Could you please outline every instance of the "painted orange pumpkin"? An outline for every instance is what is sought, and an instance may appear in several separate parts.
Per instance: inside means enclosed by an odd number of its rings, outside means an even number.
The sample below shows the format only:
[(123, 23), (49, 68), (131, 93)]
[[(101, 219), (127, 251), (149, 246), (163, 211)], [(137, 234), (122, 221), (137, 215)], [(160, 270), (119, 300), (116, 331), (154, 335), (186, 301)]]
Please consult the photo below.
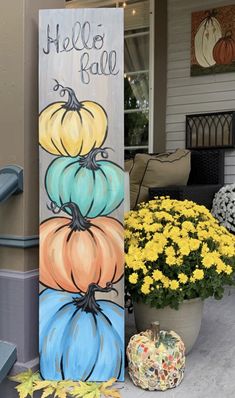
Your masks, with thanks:
[(81, 213), (77, 205), (73, 203), (66, 203), (57, 212), (54, 204), (51, 208), (55, 214), (64, 209), (70, 209), (73, 218), (63, 217), (53, 217), (46, 220), (40, 225), (40, 282), (46, 286), (58, 290), (65, 290), (69, 292), (86, 292), (90, 283), (95, 283), (102, 287), (106, 287), (107, 283), (115, 283), (120, 280), (123, 275), (124, 269), (123, 228), (122, 223), (111, 217), (100, 217), (90, 220), (84, 218)]
[(233, 38), (232, 37), (232, 33), (233, 32), (230, 31), (226, 32), (225, 36), (219, 39), (215, 45), (213, 51), (213, 56), (217, 64), (227, 65), (231, 63), (235, 58), (235, 42)]

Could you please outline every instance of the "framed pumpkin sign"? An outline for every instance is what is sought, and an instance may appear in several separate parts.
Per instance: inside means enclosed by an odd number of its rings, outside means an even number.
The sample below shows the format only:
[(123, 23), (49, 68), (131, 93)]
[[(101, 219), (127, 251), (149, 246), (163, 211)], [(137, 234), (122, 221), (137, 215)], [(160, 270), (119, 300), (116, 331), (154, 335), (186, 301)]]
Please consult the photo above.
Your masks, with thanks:
[(39, 136), (40, 158), (40, 323), (39, 337), (40, 369), (42, 378), (52, 380), (62, 380), (105, 381), (112, 378), (124, 381), (124, 320), (123, 297), (124, 252), (123, 219), (124, 180), (123, 165), (124, 160), (123, 115), (123, 9), (103, 9), (41, 10), (39, 22)]
[(204, 75), (218, 73), (232, 72), (235, 71), (235, 27), (234, 23), (235, 17), (235, 5), (231, 5), (192, 13), (192, 24), (191, 47), (191, 76)]

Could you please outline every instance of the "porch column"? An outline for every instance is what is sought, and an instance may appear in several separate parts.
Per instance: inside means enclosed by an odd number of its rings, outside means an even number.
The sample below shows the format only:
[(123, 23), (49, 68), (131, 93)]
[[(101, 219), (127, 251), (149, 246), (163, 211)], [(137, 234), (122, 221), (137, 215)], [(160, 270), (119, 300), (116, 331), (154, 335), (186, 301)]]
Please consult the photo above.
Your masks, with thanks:
[(38, 225), (39, 221), (38, 190), (38, 112), (38, 10), (45, 8), (64, 8), (64, 0), (13, 0), (2, 2), (0, 17), (0, 45), (1, 49), (0, 80), (0, 168), (10, 164), (22, 166), (24, 173), (24, 193), (13, 197), (4, 203), (0, 203), (0, 340), (8, 341), (15, 344), (17, 348), (17, 362), (13, 371), (17, 372), (27, 368), (37, 366), (38, 357)]

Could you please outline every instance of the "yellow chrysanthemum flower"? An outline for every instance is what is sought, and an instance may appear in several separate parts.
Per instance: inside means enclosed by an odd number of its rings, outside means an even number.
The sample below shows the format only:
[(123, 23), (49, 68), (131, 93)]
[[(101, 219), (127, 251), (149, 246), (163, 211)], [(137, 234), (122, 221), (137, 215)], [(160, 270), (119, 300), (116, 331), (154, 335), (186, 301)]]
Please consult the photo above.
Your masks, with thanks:
[(143, 251), (145, 260), (148, 261), (150, 261), (154, 262), (158, 259), (159, 255), (157, 251), (149, 249), (150, 248), (145, 248)]
[(175, 265), (179, 266), (183, 265), (184, 260), (183, 262), (183, 256), (177, 256), (175, 259)]
[(144, 283), (141, 287), (141, 292), (146, 295), (150, 293), (150, 285), (145, 283), (145, 285)]
[(170, 285), (170, 289), (173, 290), (177, 290), (179, 287), (179, 282), (176, 280), (171, 280)]
[(180, 246), (179, 249), (181, 255), (189, 256), (187, 255), (189, 255), (191, 251), (189, 246), (188, 243), (184, 243), (186, 244)]
[(136, 273), (132, 273), (129, 277), (129, 282), (132, 284), (136, 284), (138, 280), (138, 274)]
[(182, 229), (184, 229), (189, 232), (195, 232), (195, 228), (193, 224), (191, 223), (193, 222), (188, 221), (184, 221), (182, 224)]
[(202, 246), (201, 253), (203, 257), (207, 255), (206, 254), (209, 252), (209, 248), (207, 244), (208, 243), (203, 243)]
[(224, 273), (227, 268), (226, 264), (220, 259), (216, 261), (216, 272), (219, 274), (221, 274), (223, 271)]
[(125, 239), (129, 239), (131, 236), (131, 231), (127, 229), (125, 229), (124, 233)]
[(152, 275), (153, 279), (156, 281), (161, 281), (163, 277), (163, 275), (162, 271), (158, 270), (154, 270), (153, 274)]
[(193, 274), (193, 278), (196, 280), (202, 280), (204, 277), (204, 271), (201, 269), (197, 269), (195, 270), (194, 270)]
[(170, 281), (168, 277), (164, 276), (163, 277), (161, 281), (163, 285), (163, 287), (167, 289), (167, 287), (168, 289), (170, 285)]
[(203, 264), (205, 268), (209, 268), (213, 266), (214, 264), (215, 266), (215, 262), (213, 258), (210, 253), (207, 253), (202, 259), (202, 264)]
[(178, 278), (181, 284), (182, 283), (184, 284), (187, 283), (188, 279), (187, 275), (183, 273), (180, 273), (178, 276)]
[(231, 266), (229, 265), (225, 268), (224, 272), (229, 275), (232, 274), (233, 270)]
[(165, 263), (171, 266), (176, 264), (176, 257), (172, 256), (167, 256), (165, 261), (167, 262)]
[(144, 279), (144, 283), (147, 284), (152, 284), (153, 282), (153, 278), (149, 276), (145, 276)]
[(219, 249), (220, 253), (225, 256), (230, 257), (231, 257), (235, 256), (235, 243), (232, 247), (232, 245), (227, 245), (223, 243), (221, 245), (220, 243)]
[(166, 256), (175, 256), (176, 253), (175, 252), (174, 248), (171, 246), (169, 246), (165, 248), (165, 252)]
[(193, 251), (198, 250), (201, 244), (200, 240), (191, 238), (189, 241), (189, 246), (191, 251)]

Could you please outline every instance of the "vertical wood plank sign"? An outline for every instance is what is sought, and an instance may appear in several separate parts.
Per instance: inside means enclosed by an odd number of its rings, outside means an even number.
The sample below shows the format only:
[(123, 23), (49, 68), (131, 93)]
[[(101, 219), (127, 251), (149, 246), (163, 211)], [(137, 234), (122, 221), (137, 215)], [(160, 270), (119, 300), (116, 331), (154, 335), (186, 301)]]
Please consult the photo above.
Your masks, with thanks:
[(123, 155), (123, 14), (121, 9), (76, 9), (72, 10), (40, 10), (39, 28), (39, 112), (40, 178), (40, 279), (41, 286), (40, 301), (40, 371), (43, 379), (62, 380), (105, 381), (112, 377), (124, 381), (124, 324), (123, 291), (124, 258), (123, 237), (123, 200), (124, 196)]

